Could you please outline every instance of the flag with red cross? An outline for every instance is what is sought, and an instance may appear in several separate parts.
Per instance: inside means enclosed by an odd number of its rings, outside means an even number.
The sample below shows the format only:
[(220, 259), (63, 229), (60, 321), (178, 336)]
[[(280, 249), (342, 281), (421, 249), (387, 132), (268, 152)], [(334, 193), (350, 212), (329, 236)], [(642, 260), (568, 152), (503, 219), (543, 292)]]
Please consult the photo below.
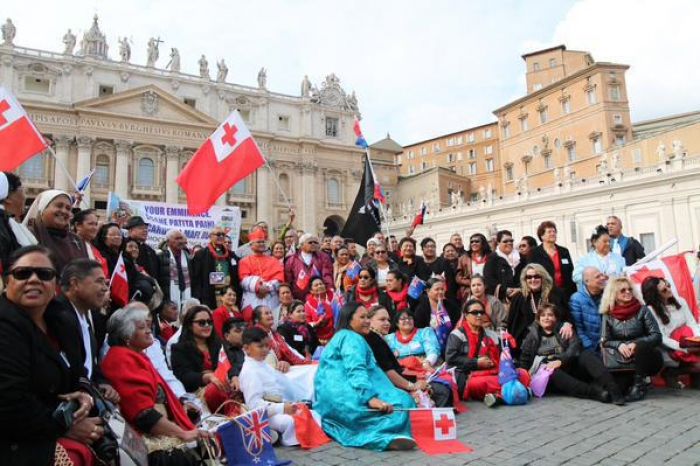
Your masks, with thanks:
[(13, 171), (30, 158), (46, 149), (47, 145), (45, 138), (41, 135), (15, 97), (6, 89), (0, 86), (0, 171)]

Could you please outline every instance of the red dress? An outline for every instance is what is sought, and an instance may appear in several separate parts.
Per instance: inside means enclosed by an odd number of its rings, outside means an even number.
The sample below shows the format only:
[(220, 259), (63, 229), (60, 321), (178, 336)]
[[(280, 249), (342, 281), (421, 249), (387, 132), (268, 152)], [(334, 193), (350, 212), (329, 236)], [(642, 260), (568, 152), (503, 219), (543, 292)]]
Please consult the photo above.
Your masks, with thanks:
[(305, 310), (308, 323), (315, 328), (317, 336), (322, 345), (326, 343), (334, 336), (334, 323), (333, 312), (331, 304), (333, 299), (333, 293), (328, 291), (323, 299), (319, 300), (318, 297), (311, 294), (308, 295), (305, 305)]

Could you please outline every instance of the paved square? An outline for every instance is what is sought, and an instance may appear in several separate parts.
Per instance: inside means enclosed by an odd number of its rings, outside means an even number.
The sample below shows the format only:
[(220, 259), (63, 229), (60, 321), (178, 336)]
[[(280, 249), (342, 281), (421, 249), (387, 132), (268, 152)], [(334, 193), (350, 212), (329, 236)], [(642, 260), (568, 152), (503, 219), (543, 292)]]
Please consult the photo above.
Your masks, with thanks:
[(520, 465), (549, 466), (565, 464), (575, 466), (599, 464), (609, 466), (635, 465), (654, 466), (662, 464), (675, 465), (700, 465), (700, 391), (687, 389), (680, 391), (656, 389), (650, 392), (646, 400), (621, 407), (596, 402), (565, 397), (547, 397), (540, 400), (536, 399), (526, 406), (487, 408), (480, 402), (468, 402), (469, 412), (458, 416), (459, 438), (474, 449), (473, 453), (465, 455), (428, 456), (419, 451), (403, 452), (375, 452), (341, 447), (334, 443), (310, 452), (294, 448), (276, 448), (278, 459), (292, 460), (296, 465), (343, 465), (347, 464), (386, 465), (489, 465), (512, 466)]

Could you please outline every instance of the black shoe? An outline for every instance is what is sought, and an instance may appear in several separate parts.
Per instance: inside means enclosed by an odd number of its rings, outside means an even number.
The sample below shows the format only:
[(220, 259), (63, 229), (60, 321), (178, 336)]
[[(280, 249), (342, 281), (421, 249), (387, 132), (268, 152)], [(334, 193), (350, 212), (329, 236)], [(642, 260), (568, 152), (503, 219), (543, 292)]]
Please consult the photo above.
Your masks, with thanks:
[(484, 399), (484, 403), (487, 407), (491, 408), (497, 405), (498, 403), (498, 398), (495, 394), (489, 393), (485, 395)]
[(592, 399), (594, 399), (604, 403), (610, 403), (612, 398), (611, 393), (607, 390), (601, 388), (595, 387), (594, 389), (594, 393), (592, 397)]
[(626, 397), (626, 401), (631, 402), (640, 401), (644, 399), (646, 395), (647, 390), (647, 386), (644, 382), (644, 379), (639, 377), (635, 376), (634, 383), (630, 389)]
[(625, 397), (618, 391), (617, 393), (613, 392), (611, 395), (612, 403), (618, 406), (623, 406), (626, 404)]

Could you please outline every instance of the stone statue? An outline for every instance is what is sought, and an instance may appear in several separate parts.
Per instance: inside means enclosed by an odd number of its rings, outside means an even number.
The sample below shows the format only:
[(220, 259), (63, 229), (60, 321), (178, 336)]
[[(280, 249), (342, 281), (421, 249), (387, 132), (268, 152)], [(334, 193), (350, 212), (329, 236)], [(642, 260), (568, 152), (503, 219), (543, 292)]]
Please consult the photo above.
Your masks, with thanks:
[(450, 206), (454, 208), (455, 207), (458, 205), (459, 201), (459, 193), (458, 195), (457, 191), (452, 191), (450, 194)]
[(266, 68), (262, 67), (259, 72), (257, 76), (258, 87), (261, 89), (267, 89), (266, 85), (267, 83), (267, 75)]
[(63, 37), (62, 41), (65, 46), (63, 54), (68, 55), (73, 55), (74, 49), (76, 45), (77, 39), (76, 37), (69, 28), (67, 32)]
[(347, 103), (349, 110), (353, 112), (357, 112), (359, 109), (358, 105), (358, 101), (354, 89), (351, 94), (347, 99)]
[(660, 162), (666, 162), (667, 158), (666, 153), (666, 146), (662, 143), (664, 142), (660, 142), (656, 150), (659, 161)]
[(301, 83), (301, 96), (304, 97), (309, 97), (310, 95), (312, 85), (308, 77), (308, 75), (305, 75)]
[(521, 194), (527, 194), (528, 192), (528, 179), (527, 175), (524, 175), (517, 180), (516, 185), (516, 191)]
[(170, 60), (166, 66), (166, 68), (173, 72), (180, 72), (181, 64), (180, 56), (178, 48), (171, 48)]
[(317, 86), (315, 86), (315, 85), (311, 87), (310, 94), (311, 95), (310, 99), (312, 103), (316, 103), (316, 104), (320, 103), (321, 99), (320, 92)]
[(561, 185), (562, 180), (561, 179), (561, 172), (559, 168), (557, 166), (553, 171), (554, 181), (555, 185)]
[(160, 38), (153, 38), (153, 37), (149, 39), (147, 49), (147, 62), (146, 66), (150, 67), (154, 67), (159, 57), (159, 44), (163, 42)]
[(608, 172), (608, 158), (607, 154), (603, 154), (601, 157), (600, 162), (600, 174), (605, 176)]
[(677, 159), (681, 159), (684, 155), (684, 147), (681, 140), (673, 140), (672, 143), (673, 158)]
[(119, 53), (121, 62), (126, 63), (130, 62), (131, 52), (131, 48), (127, 37), (123, 37), (122, 39), (118, 39), (119, 47)]
[(615, 150), (612, 154), (612, 170), (613, 172), (617, 172), (621, 171), (622, 167), (621, 166), (621, 159), (619, 150)]
[(210, 75), (208, 66), (208, 62), (204, 54), (202, 54), (202, 55), (198, 62), (199, 66), (199, 69), (200, 77), (205, 78), (210, 78)]
[(16, 35), (16, 28), (11, 19), (7, 18), (6, 22), (0, 29), (2, 33), (3, 45), (11, 45), (15, 44), (13, 42)]
[(218, 69), (216, 82), (223, 83), (227, 80), (226, 79), (229, 71), (227, 66), (225, 63), (224, 59), (222, 58), (220, 62), (217, 62), (217, 69)]

